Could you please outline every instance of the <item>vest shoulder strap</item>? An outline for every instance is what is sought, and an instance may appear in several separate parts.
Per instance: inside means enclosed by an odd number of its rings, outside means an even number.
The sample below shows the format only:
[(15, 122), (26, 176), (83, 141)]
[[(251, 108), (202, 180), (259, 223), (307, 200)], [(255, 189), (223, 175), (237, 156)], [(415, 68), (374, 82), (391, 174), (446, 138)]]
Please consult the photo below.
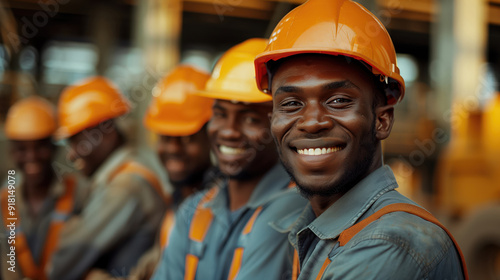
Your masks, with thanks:
[(192, 246), (189, 247), (189, 252), (186, 256), (185, 265), (185, 273), (184, 280), (195, 280), (196, 272), (199, 260), (203, 252), (203, 242), (213, 220), (213, 214), (210, 208), (206, 208), (204, 204), (210, 201), (214, 198), (218, 191), (218, 187), (213, 187), (205, 194), (199, 202), (190, 225), (189, 236), (189, 240)]
[(173, 210), (172, 209), (168, 209), (165, 214), (162, 223), (160, 231), (160, 245), (162, 250), (168, 245), (169, 237), (175, 223), (175, 214)]
[(131, 174), (135, 174), (145, 179), (155, 190), (166, 203), (169, 204), (171, 203), (171, 197), (166, 195), (163, 190), (162, 186), (158, 178), (155, 173), (145, 166), (133, 160), (129, 160), (124, 163), (114, 170), (109, 177), (108, 182), (115, 178), (117, 175), (126, 173)]

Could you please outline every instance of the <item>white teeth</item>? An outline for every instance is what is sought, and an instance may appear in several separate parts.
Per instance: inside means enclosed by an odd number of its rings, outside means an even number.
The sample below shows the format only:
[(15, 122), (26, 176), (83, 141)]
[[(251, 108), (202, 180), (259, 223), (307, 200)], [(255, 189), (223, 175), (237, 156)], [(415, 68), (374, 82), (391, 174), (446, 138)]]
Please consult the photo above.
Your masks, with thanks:
[(229, 155), (237, 155), (241, 154), (245, 152), (245, 149), (238, 148), (234, 148), (222, 145), (219, 148), (219, 149), (222, 154)]
[(321, 155), (333, 153), (341, 150), (342, 148), (337, 146), (336, 147), (322, 148), (318, 148), (300, 149), (296, 151), (300, 154), (307, 155)]

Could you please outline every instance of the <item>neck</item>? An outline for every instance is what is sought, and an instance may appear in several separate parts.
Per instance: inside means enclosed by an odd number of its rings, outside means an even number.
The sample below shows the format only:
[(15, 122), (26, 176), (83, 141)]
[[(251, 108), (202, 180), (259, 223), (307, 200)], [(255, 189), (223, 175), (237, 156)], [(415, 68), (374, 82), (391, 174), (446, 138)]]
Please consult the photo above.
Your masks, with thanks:
[(229, 202), (229, 207), (231, 211), (237, 210), (242, 207), (247, 203), (251, 196), (254, 190), (263, 176), (261, 175), (248, 180), (242, 180), (230, 179), (228, 184)]
[(24, 183), (23, 193), (22, 194), (27, 204), (30, 211), (34, 216), (38, 216), (42, 205), (49, 193), (52, 181), (53, 181), (54, 175), (52, 172), (50, 175), (45, 178), (40, 182), (35, 184), (27, 182)]
[(49, 190), (54, 177), (54, 173), (50, 173), (50, 176), (46, 176), (44, 179), (39, 182), (35, 183), (31, 183), (30, 181), (26, 181), (22, 184), (24, 184), (24, 188), (23, 195), (28, 198), (45, 198)]
[(179, 201), (177, 202), (181, 203), (185, 199), (196, 192), (200, 190), (202, 186), (202, 184), (200, 181), (199, 183), (186, 185), (178, 185), (174, 186), (175, 191), (177, 194), (177, 198)]

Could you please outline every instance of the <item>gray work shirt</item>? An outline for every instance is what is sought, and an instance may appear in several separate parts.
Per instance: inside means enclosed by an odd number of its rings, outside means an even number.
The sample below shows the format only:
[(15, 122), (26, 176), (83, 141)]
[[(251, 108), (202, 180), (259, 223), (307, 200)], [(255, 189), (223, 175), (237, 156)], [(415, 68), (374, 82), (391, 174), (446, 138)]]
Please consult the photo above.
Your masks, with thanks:
[[(281, 233), (274, 230), (269, 226), (269, 222), (286, 215), (295, 210), (304, 208), (307, 201), (298, 194), (295, 188), (291, 189), (286, 188), (291, 180), (279, 163), (266, 173), (253, 192), (247, 204), (236, 213), (232, 213), (228, 208), (227, 184), (222, 185), (216, 196), (204, 205), (212, 210), (214, 217), (203, 243), (204, 249), (197, 268), (196, 280), (227, 279), (234, 252), (239, 245), (243, 245), (244, 249), (241, 267), (236, 279), (240, 280), (245, 279), (288, 279), (291, 271), (292, 259), (286, 233)], [(176, 223), (170, 237), (169, 244), (163, 252), (162, 260), (153, 278), (157, 280), (169, 279), (173, 280), (184, 279), (186, 253), (190, 253), (191, 242), (188, 237), (192, 219), (199, 202), (206, 192), (202, 192), (188, 199), (181, 206), (176, 215)], [(260, 206), (264, 207), (255, 222), (252, 230), (242, 244), (241, 236), (243, 229), (254, 212)]]
[(166, 208), (165, 203), (152, 185), (143, 177), (138, 174), (122, 172), (115, 176), (114, 172), (124, 163), (130, 161), (138, 162), (131, 149), (127, 147), (121, 147), (112, 153), (92, 176), (89, 187), (90, 194), (80, 215), (69, 220), (61, 232), (58, 249), (52, 259), (52, 268), (50, 272), (50, 279), (57, 280), (65, 280), (82, 279), (90, 269), (97, 268), (103, 269), (114, 276), (123, 276), (128, 275), (130, 269), (135, 266), (140, 256), (152, 246)]
[(397, 203), (415, 203), (395, 191), (397, 184), (392, 171), (387, 165), (378, 169), (361, 181), (317, 218), (310, 205), (306, 207), (297, 221), (290, 226), (290, 220), (282, 217), (272, 225), (281, 232), (289, 232), (289, 241), (298, 252), (301, 266), (299, 279), (316, 279), (327, 256), (331, 261), (321, 279), (340, 279), (344, 280), (355, 279), (463, 279), (459, 257), (453, 243), (445, 231), (438, 226), (414, 215), (402, 212), (396, 212), (385, 215), (370, 224), (361, 231), (344, 246), (340, 248), (337, 240), (341, 232), (387, 205)]

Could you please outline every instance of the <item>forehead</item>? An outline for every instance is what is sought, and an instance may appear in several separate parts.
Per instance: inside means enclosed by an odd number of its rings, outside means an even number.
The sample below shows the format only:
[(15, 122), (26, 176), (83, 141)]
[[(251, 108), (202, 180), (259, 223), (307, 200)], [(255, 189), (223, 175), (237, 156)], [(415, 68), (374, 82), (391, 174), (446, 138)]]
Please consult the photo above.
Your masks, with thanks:
[(364, 66), (355, 60), (347, 57), (341, 56), (322, 55), (314, 54), (300, 55), (294, 56), (284, 59), (274, 71), (272, 82), (272, 90), (273, 95), (280, 86), (292, 84), (295, 86), (314, 86), (314, 84), (335, 81), (347, 81), (360, 88), (372, 88), (373, 84), (373, 77)]
[(235, 102), (227, 100), (217, 99), (214, 104), (214, 109), (219, 109), (227, 111), (231, 111), (237, 113), (249, 113), (253, 112), (258, 113), (263, 113), (272, 111), (272, 101), (261, 103), (251, 103)]

